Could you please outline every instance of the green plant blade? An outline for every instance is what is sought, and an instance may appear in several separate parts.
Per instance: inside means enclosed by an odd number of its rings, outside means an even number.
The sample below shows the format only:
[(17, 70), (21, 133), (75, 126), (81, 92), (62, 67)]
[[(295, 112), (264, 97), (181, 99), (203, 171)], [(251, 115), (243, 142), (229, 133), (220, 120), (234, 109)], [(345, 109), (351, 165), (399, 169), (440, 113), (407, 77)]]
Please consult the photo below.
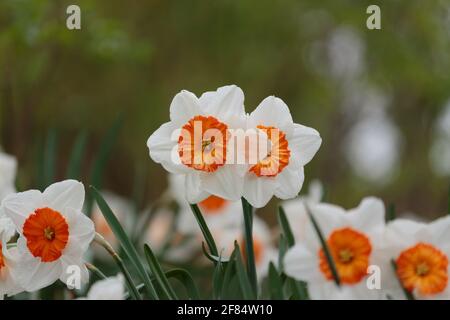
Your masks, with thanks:
[(253, 239), (253, 209), (252, 207), (245, 198), (241, 198), (244, 218), (244, 229), (245, 247), (246, 251), (245, 251), (247, 259), (247, 270), (249, 281), (250, 279), (251, 286), (255, 296), (257, 295), (257, 279), (255, 259)]
[(187, 270), (177, 268), (166, 272), (166, 277), (170, 279), (170, 278), (174, 278), (176, 279), (183, 284), (190, 299), (195, 300), (199, 300), (200, 298), (199, 292), (197, 287), (192, 277), (189, 272), (185, 271)]
[(148, 292), (153, 299), (158, 299), (156, 292), (151, 282), (150, 277), (147, 273), (144, 267), (139, 258), (139, 256), (135, 248), (128, 237), (114, 214), (106, 202), (103, 198), (100, 193), (95, 187), (91, 186), (92, 193), (101, 211), (104, 216), (115, 236), (118, 240), (122, 248), (137, 271), (141, 279), (144, 283)]
[(397, 279), (400, 286), (401, 286), (403, 293), (404, 293), (407, 300), (415, 300), (415, 298), (414, 294), (406, 289), (403, 285), (397, 274), (397, 267), (396, 263), (392, 258), (391, 263), (391, 264)]
[(236, 269), (244, 299), (249, 300), (256, 299), (256, 295), (254, 290), (253, 289), (243, 264), (241, 253), (239, 246), (237, 242), (235, 242), (234, 256), (236, 259)]
[(210, 231), (198, 206), (198, 205), (194, 204), (190, 204), (191, 209), (195, 217), (203, 235), (211, 253), (213, 255), (217, 257), (219, 256), (216, 244)]
[(81, 166), (84, 152), (86, 147), (87, 139), (87, 135), (86, 131), (82, 131), (77, 137), (72, 149), (66, 175), (68, 179), (75, 179), (79, 180), (81, 175)]
[(283, 291), (283, 284), (279, 274), (274, 265), (271, 261), (269, 267), (269, 272), (268, 276), (269, 280), (269, 285), (270, 295), (271, 299), (279, 300), (283, 300), (285, 299)]
[(340, 278), (337, 269), (330, 251), (322, 232), (309, 207), (306, 203), (305, 205), (306, 211), (312, 223), (316, 233), (318, 237), (325, 255), (332, 274), (335, 282), (338, 287), (340, 286)]
[(171, 287), (169, 282), (156, 257), (150, 248), (146, 243), (144, 246), (144, 252), (149, 266), (151, 271), (159, 285), (161, 289), (166, 296), (168, 298), (172, 300), (177, 299), (177, 297), (175, 293)]
[(394, 203), (391, 203), (388, 208), (388, 212), (386, 216), (386, 222), (393, 221), (396, 217), (396, 208)]
[(224, 267), (220, 256), (219, 259), (216, 264), (213, 274), (213, 278), (212, 282), (213, 286), (213, 299), (218, 300), (222, 299), (221, 298), (221, 294), (223, 285), (224, 275)]
[(284, 209), (282, 206), (279, 206), (278, 211), (278, 221), (283, 233), (285, 240), (287, 241), (288, 247), (292, 247), (295, 243), (295, 239), (293, 234)]

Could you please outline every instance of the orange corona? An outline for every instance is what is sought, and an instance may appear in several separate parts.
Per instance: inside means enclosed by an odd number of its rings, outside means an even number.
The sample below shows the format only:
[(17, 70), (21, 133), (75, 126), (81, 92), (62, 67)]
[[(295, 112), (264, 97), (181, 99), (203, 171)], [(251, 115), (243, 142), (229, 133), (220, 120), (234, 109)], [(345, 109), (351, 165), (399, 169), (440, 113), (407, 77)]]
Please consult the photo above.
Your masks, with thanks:
[(28, 217), (23, 226), (23, 234), (27, 241), (27, 246), (34, 257), (40, 258), (42, 262), (51, 262), (57, 260), (61, 255), (67, 244), (69, 236), (69, 227), (64, 217), (59, 212), (49, 208), (36, 209), (35, 212)]
[[(369, 265), (369, 260), (372, 249), (370, 241), (366, 235), (350, 228), (344, 228), (333, 231), (327, 241), (328, 246), (334, 261), (341, 283), (350, 285), (360, 282), (367, 274), (367, 269)], [(333, 276), (325, 255), (322, 249), (319, 250), (319, 266), (321, 271), (328, 280), (332, 280)]]
[(432, 245), (424, 243), (420, 243), (402, 252), (401, 253), (396, 261), (397, 270), (396, 271), (401, 282), (405, 289), (411, 292), (417, 289), (420, 294), (425, 295), (437, 294), (443, 291), (447, 287), (448, 279), (448, 259), (446, 255)]
[(228, 139), (228, 126), (211, 116), (195, 116), (184, 125), (178, 140), (178, 153), (183, 164), (196, 170), (207, 172), (213, 172), (226, 163), (226, 147)]
[(222, 198), (212, 195), (207, 198), (199, 203), (200, 208), (201, 208), (203, 213), (213, 215), (221, 212), (221, 210), (225, 208), (227, 206), (228, 202), (228, 201)]
[(3, 255), (2, 246), (1, 242), (0, 244), (0, 271), (4, 266), (5, 268), (5, 263)]
[(270, 151), (266, 158), (260, 161), (255, 165), (250, 168), (249, 171), (260, 177), (262, 176), (269, 177), (273, 177), (278, 175), (289, 163), (290, 155), (290, 151), (288, 146), (288, 142), (286, 138), (286, 134), (280, 130), (274, 127), (269, 126), (265, 126), (259, 125), (258, 129), (262, 130), (266, 133), (271, 145)]

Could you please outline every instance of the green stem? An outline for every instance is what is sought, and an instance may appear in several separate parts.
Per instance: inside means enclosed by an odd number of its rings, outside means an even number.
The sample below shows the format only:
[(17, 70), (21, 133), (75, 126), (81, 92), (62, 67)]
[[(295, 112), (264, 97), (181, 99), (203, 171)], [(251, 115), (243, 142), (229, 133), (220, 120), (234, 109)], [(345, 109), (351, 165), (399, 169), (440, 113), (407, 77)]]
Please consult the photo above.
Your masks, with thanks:
[(246, 199), (242, 198), (242, 204), (244, 219), (244, 228), (245, 244), (247, 263), (247, 271), (250, 282), (253, 290), (257, 297), (257, 278), (255, 260), (253, 240), (253, 235), (252, 231), (253, 227), (253, 211), (251, 206)]
[(131, 297), (136, 300), (143, 300), (135, 285), (130, 274), (123, 261), (120, 257), (115, 251), (112, 247), (100, 234), (96, 233), (94, 241), (103, 247), (112, 257), (125, 277), (130, 294)]
[(202, 232), (206, 242), (212, 255), (216, 256), (220, 255), (218, 253), (217, 247), (214, 240), (212, 235), (209, 229), (199, 208), (198, 205), (194, 204), (190, 204), (190, 206), (200, 228)]
[(90, 271), (94, 274), (100, 279), (107, 279), (107, 276), (96, 267), (93, 264), (86, 262), (85, 265), (89, 271)]

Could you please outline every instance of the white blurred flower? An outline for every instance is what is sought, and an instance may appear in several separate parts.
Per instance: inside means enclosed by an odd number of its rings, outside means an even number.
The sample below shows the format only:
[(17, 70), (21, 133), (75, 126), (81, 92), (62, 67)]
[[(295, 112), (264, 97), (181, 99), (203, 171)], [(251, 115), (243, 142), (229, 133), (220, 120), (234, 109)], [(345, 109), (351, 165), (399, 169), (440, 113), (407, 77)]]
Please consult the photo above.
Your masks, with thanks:
[(300, 196), (298, 198), (282, 202), (281, 205), (284, 210), (293, 234), (297, 243), (299, 241), (304, 241), (306, 228), (309, 220), (305, 206), (305, 204), (316, 204), (320, 203), (323, 195), (323, 187), (319, 180), (315, 180), (309, 185), (308, 194)]
[(333, 279), (332, 273), (327, 261), (320, 242), (311, 222), (308, 223), (304, 240), (288, 250), (284, 258), (284, 269), (286, 274), (298, 280), (302, 280), (308, 283), (308, 291), (312, 299), (377, 299), (382, 297), (382, 290), (370, 290), (366, 283), (368, 272), (368, 267), (374, 264), (378, 266), (377, 253), (384, 228), (384, 206), (381, 200), (374, 198), (365, 198), (358, 207), (347, 211), (339, 207), (328, 204), (311, 204), (310, 208), (326, 240), (337, 269), (341, 283), (341, 288), (337, 287)]
[(347, 160), (356, 174), (362, 178), (372, 183), (383, 184), (389, 182), (398, 164), (399, 156), (399, 152), (401, 141), (401, 137), (398, 129), (395, 125), (385, 114), (382, 109), (368, 116), (364, 117), (352, 128), (346, 140), (346, 144), (345, 148)]
[[(102, 191), (102, 195), (109, 206), (124, 229), (126, 231), (130, 231), (133, 223), (134, 210), (130, 202), (126, 199), (112, 192), (106, 191)], [(91, 217), (94, 223), (96, 232), (102, 235), (106, 241), (110, 243), (114, 249), (118, 249), (119, 243), (97, 204), (95, 203), (92, 210)], [(91, 246), (97, 257), (103, 259), (110, 259), (110, 255), (104, 250), (104, 248), (98, 245)]]
[(114, 277), (110, 277), (96, 282), (91, 286), (87, 295), (86, 300), (124, 300), (125, 295), (124, 278), (122, 274), (118, 274), (118, 275)]
[[(428, 224), (402, 219), (396, 219), (388, 224), (385, 235), (383, 253), (385, 269), (385, 277), (392, 279), (396, 274), (405, 289), (413, 293), (416, 299), (450, 299), (450, 286), (448, 282), (450, 271), (449, 259), (450, 257), (450, 217), (446, 217), (438, 219)], [(400, 287), (398, 281), (385, 281), (390, 285), (387, 289), (388, 293), (395, 299), (405, 299), (405, 295)], [(396, 264), (396, 271), (394, 271), (390, 264), (391, 260), (394, 260)]]
[(9, 194), (16, 192), (15, 187), (15, 182), (17, 166), (17, 162), (15, 158), (0, 151), (0, 204), (4, 197)]
[(38, 290), (47, 286), (59, 279), (67, 284), (68, 277), (71, 275), (69, 267), (75, 266), (79, 269), (82, 283), (87, 282), (89, 274), (84, 264), (83, 257), (95, 235), (93, 222), (81, 212), (85, 196), (84, 185), (71, 179), (50, 185), (42, 194), (38, 189), (9, 195), (3, 200), (2, 206), (6, 215), (11, 218), (20, 236), (17, 242), (17, 246), (20, 257), (20, 262), (14, 270), (14, 275), (19, 283), (25, 290), (30, 292)]
[(438, 175), (443, 176), (450, 176), (450, 100), (449, 100), (441, 114), (438, 117), (436, 121), (434, 133), (434, 140), (430, 152), (430, 158), (432, 166), (433, 171)]
[(17, 281), (12, 272), (16, 266), (18, 262), (18, 258), (17, 248), (15, 247), (8, 248), (8, 243), (11, 239), (15, 233), (14, 225), (10, 219), (4, 216), (0, 216), (0, 300), (3, 300), (4, 296), (12, 296), (24, 290), (18, 285)]

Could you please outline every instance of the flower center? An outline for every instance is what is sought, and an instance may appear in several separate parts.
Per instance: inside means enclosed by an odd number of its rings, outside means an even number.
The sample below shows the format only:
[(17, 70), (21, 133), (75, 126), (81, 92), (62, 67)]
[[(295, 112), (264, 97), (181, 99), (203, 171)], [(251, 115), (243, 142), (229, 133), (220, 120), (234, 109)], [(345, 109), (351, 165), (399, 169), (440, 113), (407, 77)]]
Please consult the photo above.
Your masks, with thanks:
[(27, 246), (34, 257), (39, 257), (42, 262), (51, 262), (57, 260), (61, 255), (67, 244), (69, 236), (69, 227), (64, 217), (59, 212), (49, 208), (42, 208), (40, 209), (36, 209), (26, 220), (23, 227), (23, 234), (27, 241)]
[(448, 274), (447, 270), (448, 264), (448, 257), (438, 249), (431, 245), (424, 243), (418, 243), (418, 244), (401, 252), (396, 261), (397, 269), (397, 274), (405, 289), (411, 292), (416, 288), (422, 295), (428, 295), (440, 293), (447, 287), (448, 279)]
[(249, 172), (253, 172), (255, 174), (259, 177), (263, 176), (268, 177), (272, 177), (276, 176), (283, 171), (283, 170), (289, 163), (290, 155), (290, 151), (288, 147), (288, 142), (285, 135), (282, 131), (275, 127), (258, 125), (257, 128), (264, 131), (267, 135), (271, 147), (267, 157), (260, 161), (249, 169)]
[(207, 198), (199, 203), (199, 205), (204, 213), (207, 215), (212, 215), (220, 213), (222, 209), (224, 209), (229, 203), (230, 202), (222, 198), (212, 195)]
[(228, 141), (228, 126), (211, 116), (195, 116), (183, 126), (178, 141), (178, 153), (183, 164), (196, 170), (208, 172), (215, 172), (219, 167), (224, 165), (226, 161), (226, 145)]
[[(372, 249), (369, 238), (364, 234), (350, 228), (342, 228), (332, 232), (327, 241), (328, 246), (340, 278), (341, 283), (346, 284), (355, 284), (361, 281), (367, 274), (367, 269), (369, 265), (369, 260)], [(328, 280), (333, 280), (333, 276), (324, 252), (320, 248), (319, 255), (319, 267), (321, 271)]]
[(5, 268), (5, 263), (3, 255), (2, 246), (1, 242), (0, 244), (0, 271), (4, 266)]

